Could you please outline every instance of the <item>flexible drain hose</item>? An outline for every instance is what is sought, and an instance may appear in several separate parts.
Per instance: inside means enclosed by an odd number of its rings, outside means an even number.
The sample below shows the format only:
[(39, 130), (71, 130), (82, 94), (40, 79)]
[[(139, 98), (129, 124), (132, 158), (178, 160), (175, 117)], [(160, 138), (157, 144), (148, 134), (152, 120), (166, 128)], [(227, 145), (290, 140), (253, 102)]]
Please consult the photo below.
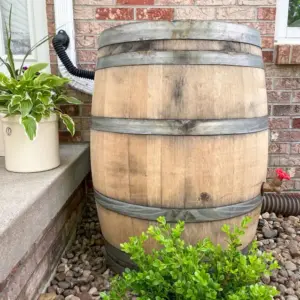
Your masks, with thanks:
[(62, 42), (63, 38), (62, 36), (63, 34), (61, 30), (57, 35), (55, 35), (52, 41), (53, 46), (57, 54), (61, 61), (68, 71), (71, 74), (77, 77), (89, 79), (94, 80), (95, 75), (95, 71), (82, 70), (75, 67), (69, 58), (66, 52)]
[(264, 196), (262, 208), (262, 213), (267, 212), (271, 213), (272, 212), (283, 215), (284, 216), (289, 216), (293, 215), (295, 216), (300, 215), (300, 194), (294, 194), (296, 193), (291, 194), (283, 193), (285, 194), (266, 193)]

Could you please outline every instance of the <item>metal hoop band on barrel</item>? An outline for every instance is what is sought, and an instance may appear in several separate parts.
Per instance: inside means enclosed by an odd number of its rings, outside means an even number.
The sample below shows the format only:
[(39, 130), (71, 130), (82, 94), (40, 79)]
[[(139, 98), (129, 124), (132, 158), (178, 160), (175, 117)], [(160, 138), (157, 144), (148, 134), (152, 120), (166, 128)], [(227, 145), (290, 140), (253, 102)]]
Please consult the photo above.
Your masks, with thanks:
[(120, 201), (106, 196), (96, 191), (95, 192), (95, 199), (98, 204), (103, 207), (114, 212), (131, 217), (145, 220), (154, 221), (160, 216), (164, 216), (167, 222), (175, 223), (180, 220), (184, 221), (187, 223), (192, 223), (212, 221), (223, 220), (232, 218), (247, 214), (262, 204), (262, 198), (260, 195), (256, 197), (243, 202), (230, 205), (208, 208), (175, 208), (153, 207), (138, 205)]
[(264, 64), (261, 56), (241, 53), (226, 53), (214, 51), (146, 51), (144, 52), (131, 52), (108, 56), (100, 57), (97, 62), (97, 70), (106, 68), (126, 66), (141, 65), (223, 65), (259, 68), (264, 69)]
[(98, 117), (92, 116), (92, 129), (98, 131), (145, 135), (183, 135), (196, 136), (229, 135), (253, 133), (265, 130), (268, 128), (268, 120), (267, 116), (254, 118), (232, 119), (206, 120), (175, 120), (145, 119), (130, 119), (114, 118)]
[(157, 22), (145, 22), (134, 24), (135, 23), (115, 27), (105, 30), (100, 34), (98, 42), (99, 47), (103, 47), (109, 45), (129, 42), (153, 40), (213, 40), (235, 42), (250, 44), (260, 47), (261, 45), (260, 33), (255, 29), (244, 25), (236, 24), (231, 24), (223, 22), (205, 21), (179, 21), (169, 22), (159, 21)]

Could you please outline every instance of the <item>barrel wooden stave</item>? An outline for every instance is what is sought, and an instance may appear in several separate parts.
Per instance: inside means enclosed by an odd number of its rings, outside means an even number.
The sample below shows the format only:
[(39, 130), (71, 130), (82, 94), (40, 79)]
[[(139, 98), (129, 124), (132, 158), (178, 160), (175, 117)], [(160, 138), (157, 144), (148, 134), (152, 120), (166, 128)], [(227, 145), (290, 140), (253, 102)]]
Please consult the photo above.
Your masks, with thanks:
[(175, 119), (200, 119), (245, 118), (259, 117), (267, 115), (267, 104), (264, 71), (257, 68), (225, 66), (206, 66), (190, 65), (186, 66), (150, 65), (148, 66), (131, 66), (103, 69), (96, 72), (95, 82), (101, 82), (101, 84), (96, 84), (93, 98), (92, 115), (115, 118)]
[(161, 136), (120, 134), (91, 131), (91, 151), (98, 154), (92, 156), (92, 170), (98, 176), (92, 176), (95, 189), (105, 195), (123, 201), (147, 206), (185, 208), (222, 206), (232, 204), (250, 199), (260, 194), (261, 184), (266, 177), (267, 163), (267, 155), (261, 155), (267, 153), (268, 149), (267, 131), (251, 134), (206, 137), (202, 136)]
[[(98, 205), (97, 208), (100, 224), (104, 238), (110, 244), (116, 248), (120, 248), (120, 243), (128, 242), (128, 237), (140, 235), (142, 232), (146, 232), (148, 227), (151, 225), (155, 225), (155, 222), (137, 219), (122, 215), (106, 209)], [(199, 241), (207, 237), (209, 237), (214, 243), (218, 243), (224, 247), (226, 246), (226, 235), (221, 230), (224, 223), (232, 226), (241, 224), (244, 216), (240, 216), (226, 220), (212, 222), (194, 223), (186, 223), (183, 235), (184, 240), (189, 244), (195, 244)], [(257, 227), (258, 220), (260, 213), (261, 205), (247, 215), (253, 219), (253, 221), (249, 226), (245, 234), (241, 240), (242, 244), (241, 247), (242, 249), (248, 246), (255, 236)], [(146, 245), (147, 251), (157, 246), (154, 241), (150, 240)]]

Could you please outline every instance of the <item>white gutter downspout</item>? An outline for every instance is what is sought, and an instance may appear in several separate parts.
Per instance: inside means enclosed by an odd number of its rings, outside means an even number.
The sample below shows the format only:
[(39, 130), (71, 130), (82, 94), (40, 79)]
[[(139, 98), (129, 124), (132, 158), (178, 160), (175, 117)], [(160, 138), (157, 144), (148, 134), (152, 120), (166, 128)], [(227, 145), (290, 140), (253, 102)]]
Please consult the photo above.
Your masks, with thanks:
[[(70, 39), (70, 42), (66, 52), (74, 65), (77, 66), (75, 40), (74, 16), (73, 13), (73, 0), (54, 0), (55, 21), (56, 31), (63, 29), (68, 35)], [(58, 68), (62, 76), (71, 80), (72, 81), (68, 84), (75, 89), (91, 95), (93, 94), (94, 84), (94, 80), (82, 78), (77, 77), (69, 73), (59, 58), (58, 59)]]

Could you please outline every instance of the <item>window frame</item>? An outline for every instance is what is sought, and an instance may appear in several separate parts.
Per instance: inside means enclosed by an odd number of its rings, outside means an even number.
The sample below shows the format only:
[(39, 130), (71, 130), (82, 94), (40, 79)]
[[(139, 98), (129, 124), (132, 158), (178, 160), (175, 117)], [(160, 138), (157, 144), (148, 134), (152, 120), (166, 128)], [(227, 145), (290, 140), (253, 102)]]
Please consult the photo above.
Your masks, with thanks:
[[(46, 0), (26, 0), (28, 9), (29, 30), (30, 38), (31, 45), (33, 45), (49, 34), (48, 29), (46, 7)], [(28, 56), (26, 60), (26, 64), (33, 64), (39, 62), (43, 62), (48, 63), (48, 67), (45, 70), (50, 73), (50, 59), (49, 44), (50, 43), (46, 42), (40, 46), (32, 52), (32, 54)], [(4, 30), (2, 20), (2, 16), (0, 12), (0, 54), (2, 58), (6, 58), (5, 52), (4, 45), (1, 41), (3, 41)], [(14, 58), (16, 65), (21, 64), (24, 56), (22, 55), (14, 55)], [(0, 72), (6, 72), (6, 71), (4, 66), (0, 66)]]
[(276, 18), (275, 25), (275, 43), (278, 44), (300, 44), (300, 27), (288, 27), (287, 22), (288, 24), (288, 18), (289, 0), (277, 0)]

